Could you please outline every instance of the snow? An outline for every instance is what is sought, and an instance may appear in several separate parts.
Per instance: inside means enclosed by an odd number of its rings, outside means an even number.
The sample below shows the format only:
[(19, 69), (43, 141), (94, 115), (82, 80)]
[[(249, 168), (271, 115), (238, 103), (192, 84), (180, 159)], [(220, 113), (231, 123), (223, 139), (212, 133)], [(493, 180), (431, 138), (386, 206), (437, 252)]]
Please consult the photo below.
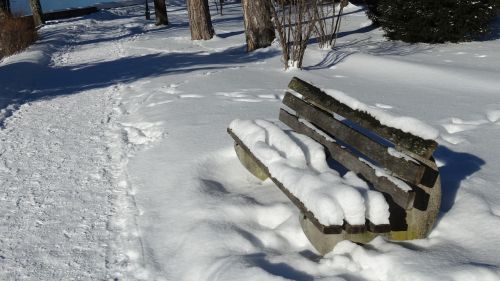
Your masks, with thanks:
[(403, 153), (398, 151), (394, 148), (393, 147), (389, 147), (387, 150), (389, 154), (390, 155), (397, 158), (403, 159), (407, 161), (412, 161), (410, 162), (418, 163), (415, 159)]
[[(279, 46), (274, 46), (246, 54), (240, 3), (227, 1), (223, 17), (212, 12), (217, 39), (191, 42), (184, 1), (168, 1), (170, 27), (162, 28), (144, 20), (143, 6), (118, 8), (79, 18), (50, 22), (40, 29), (40, 41), (25, 52), (3, 59), (0, 66), (0, 280), (368, 280), (500, 280), (500, 196), (499, 187), (500, 153), (498, 147), (499, 123), (500, 56), (498, 22), (492, 40), (443, 45), (409, 44), (385, 41), (381, 30), (366, 25), (367, 19), (359, 7), (348, 5), (335, 51), (321, 50), (314, 43), (307, 48), (303, 70), (283, 71)], [(438, 130), (438, 147), (434, 155), (440, 167), (443, 196), (438, 222), (427, 239), (399, 242), (377, 238), (365, 247), (344, 241), (325, 257), (319, 256), (301, 230), (298, 209), (269, 181), (260, 182), (243, 168), (235, 154), (231, 137), (226, 134), (227, 125), (234, 119), (264, 119), (276, 123), (282, 96), (292, 75), (326, 88), (335, 89), (393, 116), (411, 116)], [(356, 176), (343, 174), (346, 181), (356, 181)]]
[(439, 135), (438, 131), (432, 127), (415, 118), (404, 116), (397, 116), (384, 111), (378, 108), (371, 107), (348, 95), (340, 91), (331, 89), (323, 89), (324, 92), (344, 104), (355, 110), (358, 110), (366, 113), (377, 119), (382, 124), (391, 127), (397, 128), (405, 132), (410, 133), (416, 136), (419, 136), (425, 139), (436, 139)]
[(369, 161), (363, 158), (359, 158), (359, 160), (365, 163), (375, 170), (375, 175), (378, 177), (384, 177), (386, 178), (393, 183), (400, 189), (407, 192), (412, 190), (412, 188), (407, 184), (403, 181), (389, 174), (389, 172), (383, 168), (377, 166), (373, 164)]
[(323, 146), (306, 136), (295, 133), (289, 135), (273, 124), (264, 120), (242, 120), (236, 119), (231, 122), (229, 127), (250, 150), (268, 169), (271, 176), (277, 179), (288, 190), (303, 203), (306, 208), (311, 211), (322, 225), (342, 225), (344, 218), (350, 225), (365, 225), (365, 215), (371, 221), (378, 224), (389, 224), (389, 207), (382, 194), (368, 190), (367, 184), (350, 173), (348, 177), (342, 177), (334, 170), (328, 167)]

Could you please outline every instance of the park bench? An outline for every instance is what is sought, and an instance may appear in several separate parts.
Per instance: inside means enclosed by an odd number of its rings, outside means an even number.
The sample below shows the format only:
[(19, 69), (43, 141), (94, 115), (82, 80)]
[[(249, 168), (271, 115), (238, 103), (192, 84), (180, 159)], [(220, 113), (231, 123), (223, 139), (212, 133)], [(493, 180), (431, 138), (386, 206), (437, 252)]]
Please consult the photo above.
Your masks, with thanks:
[[(293, 78), (289, 84), (290, 91), (286, 92), (278, 119), (292, 129), (276, 133), (276, 128), (263, 121), (256, 122), (254, 127), (243, 126), (243, 121), (239, 120), (233, 121), (227, 131), (235, 141), (235, 149), (241, 163), (253, 174), (263, 180), (269, 177), (275, 184), (299, 209), (301, 213), (300, 220), (303, 231), (316, 249), (323, 254), (330, 252), (338, 242), (346, 239), (358, 243), (367, 243), (377, 236), (383, 236), (395, 240), (406, 240), (426, 238), (434, 224), (439, 210), (441, 198), (441, 189), (438, 169), (432, 155), (437, 146), (436, 142), (401, 130), (394, 126), (383, 125), (391, 122), (381, 122), (378, 117), (361, 107), (345, 102), (298, 78)], [(368, 214), (364, 222), (350, 223), (347, 219), (333, 224), (325, 224), (325, 214), (316, 213), (310, 206), (317, 207), (312, 203), (306, 204), (308, 190), (316, 190), (311, 186), (299, 186), (294, 182), (302, 178), (289, 179), (275, 167), (286, 165), (280, 162), (272, 167), (266, 166), (269, 156), (260, 152), (256, 153), (259, 144), (247, 136), (246, 128), (254, 128), (256, 135), (259, 127), (267, 128), (266, 134), (286, 134), (300, 142), (309, 142), (298, 134), (305, 135), (319, 144), (327, 157), (329, 165), (352, 172), (367, 183), (370, 189), (381, 193), (388, 207), (388, 220), (371, 221)], [(315, 173), (304, 167), (304, 176)], [(342, 206), (343, 193), (335, 198)], [(269, 144), (268, 150), (273, 148), (275, 144)], [(336, 189), (336, 185), (332, 183), (331, 188)], [(292, 167), (295, 172), (287, 175), (295, 175), (296, 169)], [(278, 144), (283, 140), (274, 140)], [(284, 146), (284, 155), (288, 148)]]

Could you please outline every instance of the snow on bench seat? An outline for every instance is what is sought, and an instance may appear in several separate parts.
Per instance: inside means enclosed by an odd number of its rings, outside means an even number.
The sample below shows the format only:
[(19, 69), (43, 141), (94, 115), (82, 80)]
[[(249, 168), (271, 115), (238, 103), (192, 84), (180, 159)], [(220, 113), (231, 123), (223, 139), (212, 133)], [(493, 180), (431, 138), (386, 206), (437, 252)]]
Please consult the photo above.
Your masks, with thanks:
[(271, 122), (260, 120), (237, 120), (232, 121), (229, 128), (245, 145), (258, 160), (268, 168), (270, 176), (277, 180), (311, 212), (320, 223), (326, 226), (335, 225), (343, 225), (344, 221), (351, 225), (365, 225), (366, 220), (376, 225), (389, 225), (389, 207), (383, 195), (377, 191), (369, 190), (367, 184), (350, 171), (342, 177), (337, 172), (328, 166), (323, 146), (306, 136), (293, 132), (285, 132)]

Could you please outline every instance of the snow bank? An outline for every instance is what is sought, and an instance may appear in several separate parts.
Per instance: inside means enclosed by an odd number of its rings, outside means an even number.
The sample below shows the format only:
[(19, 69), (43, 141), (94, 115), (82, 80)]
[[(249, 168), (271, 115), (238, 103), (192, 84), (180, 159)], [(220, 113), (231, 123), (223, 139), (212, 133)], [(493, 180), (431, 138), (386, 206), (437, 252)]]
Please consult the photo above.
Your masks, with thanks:
[(371, 107), (348, 95), (340, 91), (331, 89), (323, 89), (324, 92), (337, 100), (353, 109), (365, 112), (378, 120), (381, 124), (399, 129), (403, 131), (425, 139), (436, 139), (439, 135), (439, 131), (433, 127), (415, 118), (403, 116), (396, 116), (385, 111)]
[(307, 209), (314, 213), (319, 222), (325, 225), (342, 225), (344, 220), (353, 225), (365, 224), (365, 217), (377, 224), (389, 224), (389, 213), (387, 203), (380, 193), (368, 190), (367, 184), (350, 172), (345, 177), (341, 177), (336, 171), (329, 168), (326, 162), (326, 157), (323, 146), (306, 136), (295, 133), (289, 133), (285, 132), (272, 123), (262, 120), (237, 120), (232, 121), (229, 127), (245, 144), (263, 164), (267, 166), (271, 175), (279, 181), (295, 196), (303, 203)]

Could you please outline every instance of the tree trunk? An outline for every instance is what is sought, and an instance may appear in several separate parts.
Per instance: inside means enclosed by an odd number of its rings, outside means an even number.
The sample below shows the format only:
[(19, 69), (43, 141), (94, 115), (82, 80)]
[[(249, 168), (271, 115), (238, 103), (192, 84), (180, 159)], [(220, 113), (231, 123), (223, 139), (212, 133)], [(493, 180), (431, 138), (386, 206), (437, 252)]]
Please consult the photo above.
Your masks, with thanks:
[(210, 14), (208, 3), (208, 0), (188, 0), (188, 6), (189, 20), (192, 40), (208, 40), (212, 38), (214, 34), (214, 28), (213, 30)]
[(150, 20), (150, 13), (148, 0), (145, 0), (145, 18), (146, 20)]
[(30, 0), (30, 4), (33, 16), (33, 21), (34, 19), (35, 26), (39, 26), (45, 23), (43, 16), (42, 8), (40, 2), (40, 0)]
[(0, 0), (0, 19), (7, 17), (10, 13), (10, 8), (9, 1), (7, 0)]
[(270, 46), (275, 37), (275, 33), (272, 21), (271, 20), (271, 4), (269, 0), (243, 0), (242, 3), (243, 9), (245, 30), (247, 46), (247, 52), (249, 52), (259, 48)]
[(167, 14), (167, 12), (165, 0), (154, 0), (155, 13), (156, 17), (156, 25), (167, 25), (169, 24)]

